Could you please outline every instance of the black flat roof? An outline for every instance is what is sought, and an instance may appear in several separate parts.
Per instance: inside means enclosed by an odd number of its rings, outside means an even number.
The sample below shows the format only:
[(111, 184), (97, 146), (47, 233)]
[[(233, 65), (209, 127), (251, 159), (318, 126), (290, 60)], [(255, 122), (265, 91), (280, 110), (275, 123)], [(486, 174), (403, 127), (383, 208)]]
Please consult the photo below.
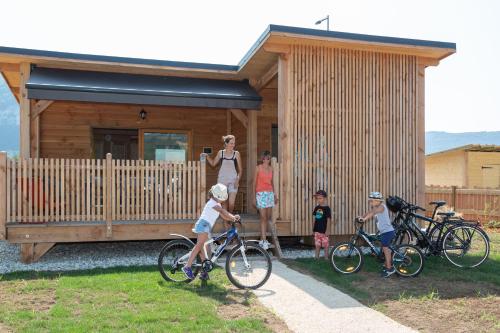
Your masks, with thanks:
[(262, 99), (247, 81), (220, 80), (182, 77), (141, 75), (130, 74), (43, 68), (34, 67), (26, 85), (29, 99), (63, 100), (137, 104), (220, 108), (259, 109)]
[(271, 33), (285, 33), (301, 35), (306, 37), (309, 36), (344, 39), (363, 42), (373, 42), (400, 45), (428, 47), (436, 48), (451, 49), (456, 50), (456, 44), (454, 43), (424, 40), (381, 36), (332, 31), (277, 25), (270, 25), (266, 29), (243, 57), (237, 65), (212, 64), (208, 63), (188, 62), (135, 58), (74, 53), (51, 51), (28, 49), (22, 48), (4, 47), (0, 46), (0, 53), (12, 54), (30, 56), (56, 58), (89, 61), (94, 61), (114, 63), (125, 63), (129, 64), (159, 66), (222, 71), (238, 71), (249, 59), (254, 52)]

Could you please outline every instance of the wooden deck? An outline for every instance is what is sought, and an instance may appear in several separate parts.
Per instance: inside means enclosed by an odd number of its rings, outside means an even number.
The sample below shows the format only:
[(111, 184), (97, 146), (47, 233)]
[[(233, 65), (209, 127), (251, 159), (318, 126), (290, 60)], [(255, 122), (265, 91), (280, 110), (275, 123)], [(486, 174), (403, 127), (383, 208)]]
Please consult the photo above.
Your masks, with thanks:
[[(154, 240), (174, 238), (169, 235), (175, 232), (190, 237), (195, 237), (191, 230), (196, 221), (192, 219), (190, 220), (131, 220), (113, 221), (113, 230), (111, 238), (106, 235), (106, 221), (88, 221), (51, 222), (41, 224), (11, 223), (7, 225), (7, 239), (12, 243), (41, 243), (80, 242), (113, 241), (142, 240)], [(244, 227), (243, 234), (255, 236), (259, 230), (259, 220), (257, 215), (242, 215), (242, 219)], [(277, 221), (277, 228), (280, 236), (290, 236), (290, 223), (286, 221)], [(222, 232), (222, 223), (217, 223), (214, 232)]]

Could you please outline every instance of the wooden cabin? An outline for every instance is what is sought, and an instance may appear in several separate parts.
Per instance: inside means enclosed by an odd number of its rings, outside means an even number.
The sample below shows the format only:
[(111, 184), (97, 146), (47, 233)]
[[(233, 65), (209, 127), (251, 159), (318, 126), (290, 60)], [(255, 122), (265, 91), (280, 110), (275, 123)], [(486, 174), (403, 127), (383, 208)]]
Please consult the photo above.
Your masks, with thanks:
[(252, 213), (251, 175), (260, 151), (269, 149), (277, 159), (273, 161), (280, 201), (273, 214), (280, 236), (299, 236), (312, 234), (313, 193), (320, 188), (327, 191), (333, 212), (332, 235), (346, 235), (353, 232), (353, 218), (366, 208), (366, 194), (374, 190), (403, 196), (412, 201), (423, 202), (425, 186), (424, 92), (426, 67), (438, 65), (441, 60), (455, 52), (455, 44), (451, 43), (367, 35), (270, 25), (236, 66), (80, 54), (0, 47), (0, 71), (20, 104), (20, 159), (12, 159), (0, 154), (0, 239), (21, 244), (24, 261), (36, 260), (55, 243), (68, 242), (167, 239), (172, 232), (188, 234), (206, 198), (207, 189), (216, 181), (216, 171), (200, 159), (200, 152), (215, 152), (222, 147), (221, 136), (230, 133), (236, 135), (238, 149), (243, 156), (244, 173), (236, 208), (240, 213)]
[(426, 173), (426, 185), (433, 186), (453, 186), (471, 188), (485, 188), (496, 189), (500, 188), (500, 145), (488, 145), (470, 144), (451, 149), (437, 152), (426, 155), (425, 163)]

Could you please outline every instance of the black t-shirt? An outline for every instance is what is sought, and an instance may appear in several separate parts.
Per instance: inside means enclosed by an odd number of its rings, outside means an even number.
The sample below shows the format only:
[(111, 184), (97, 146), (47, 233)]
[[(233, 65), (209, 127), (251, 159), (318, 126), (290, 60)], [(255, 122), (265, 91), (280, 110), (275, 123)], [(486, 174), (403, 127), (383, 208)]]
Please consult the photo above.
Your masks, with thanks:
[(315, 221), (314, 225), (313, 232), (325, 233), (327, 228), (327, 219), (331, 218), (331, 210), (329, 206), (321, 206), (319, 205), (314, 208), (313, 213), (313, 214)]

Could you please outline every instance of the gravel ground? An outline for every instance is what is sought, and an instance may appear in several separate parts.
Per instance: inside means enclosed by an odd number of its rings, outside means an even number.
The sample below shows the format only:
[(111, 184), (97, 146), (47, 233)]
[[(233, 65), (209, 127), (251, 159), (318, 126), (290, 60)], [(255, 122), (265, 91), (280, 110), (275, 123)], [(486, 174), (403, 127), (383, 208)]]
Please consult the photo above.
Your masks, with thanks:
[[(37, 262), (32, 264), (24, 264), (20, 262), (20, 246), (9, 244), (4, 241), (0, 241), (0, 274), (21, 271), (63, 271), (124, 266), (156, 265), (159, 252), (165, 243), (164, 241), (119, 242), (86, 243), (57, 244)], [(309, 258), (314, 256), (314, 249), (303, 247), (282, 248), (283, 256), (288, 259), (303, 258)]]

